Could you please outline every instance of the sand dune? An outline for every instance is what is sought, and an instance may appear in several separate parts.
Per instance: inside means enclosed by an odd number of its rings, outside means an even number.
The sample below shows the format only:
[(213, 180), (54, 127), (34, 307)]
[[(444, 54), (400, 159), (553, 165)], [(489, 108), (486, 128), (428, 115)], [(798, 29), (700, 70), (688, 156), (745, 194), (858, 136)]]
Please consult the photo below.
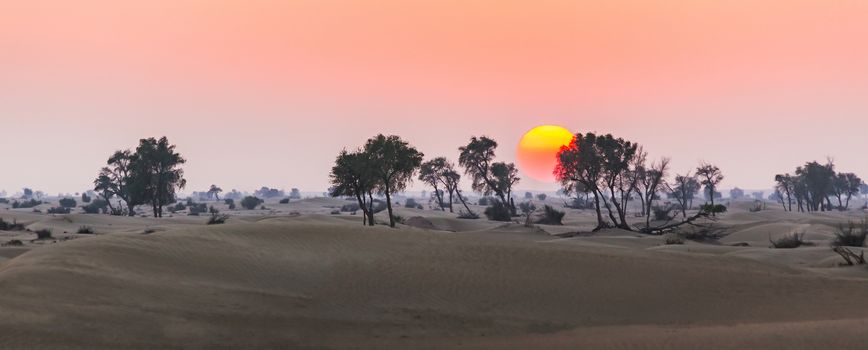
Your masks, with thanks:
[[(59, 216), (12, 213), (29, 227), (53, 227), (56, 233), (86, 224), (94, 227), (98, 235), (75, 235), (67, 241), (0, 248), (0, 255), (13, 258), (0, 264), (0, 327), (5, 330), (1, 348), (373, 348), (599, 348), (762, 349), (863, 348), (868, 336), (867, 269), (838, 267), (833, 252), (819, 240), (831, 237), (834, 228), (826, 224), (847, 219), (847, 214), (800, 215), (771, 210), (759, 213), (736, 212), (725, 215), (718, 224), (730, 227), (729, 235), (718, 244), (694, 243), (666, 247), (660, 237), (615, 230), (560, 239), (545, 230), (478, 220), (461, 220), (448, 213), (402, 208), (398, 213), (405, 217), (423, 216), (435, 229), (362, 227), (359, 216), (327, 214), (333, 200), (295, 202), (280, 210), (299, 214), (270, 216), (235, 215), (227, 225), (205, 226), (201, 217), (129, 218), (79, 214)], [(817, 246), (784, 250), (768, 249), (768, 237), (798, 229), (811, 229)], [(572, 222), (592, 222), (590, 213), (569, 212)], [(143, 227), (158, 227), (157, 233), (141, 234)], [(727, 245), (734, 241), (751, 243), (746, 248)], [(33, 234), (20, 232), (0, 232), (8, 237)]]

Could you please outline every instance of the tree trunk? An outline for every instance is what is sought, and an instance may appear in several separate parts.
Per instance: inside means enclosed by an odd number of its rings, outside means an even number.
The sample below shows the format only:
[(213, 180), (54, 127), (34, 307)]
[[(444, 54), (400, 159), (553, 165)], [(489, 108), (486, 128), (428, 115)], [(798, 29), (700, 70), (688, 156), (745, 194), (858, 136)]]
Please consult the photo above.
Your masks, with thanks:
[(363, 212), (363, 226), (367, 226), (368, 214), (368, 210), (367, 205), (363, 199), (362, 195), (358, 193), (356, 193), (356, 198), (360, 207)]
[(368, 226), (374, 226), (375, 224), (374, 216), (372, 192), (369, 191), (368, 194), (369, 201), (368, 202), (368, 209), (367, 213), (368, 217)]
[(395, 226), (395, 222), (393, 214), (393, 211), (391, 203), (391, 198), (389, 189), (387, 184), (385, 191), (386, 200), (388, 213), (389, 217), (390, 227), (394, 228)]
[(600, 201), (598, 194), (598, 192), (595, 188), (594, 190), (595, 210), (596, 212), (598, 224), (596, 229), (595, 230), (595, 231), (603, 228), (606, 226), (603, 219), (601, 210)]
[(455, 191), (459, 199), (465, 208), (468, 212), (468, 215), (474, 216), (475, 214), (469, 207), (459, 189), (456, 187)]

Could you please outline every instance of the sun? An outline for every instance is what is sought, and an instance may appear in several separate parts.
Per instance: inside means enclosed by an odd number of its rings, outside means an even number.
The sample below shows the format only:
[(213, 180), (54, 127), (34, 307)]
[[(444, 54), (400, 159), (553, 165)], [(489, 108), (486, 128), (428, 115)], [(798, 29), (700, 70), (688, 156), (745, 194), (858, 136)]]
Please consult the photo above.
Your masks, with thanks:
[(561, 147), (569, 144), (575, 135), (564, 127), (552, 125), (542, 125), (536, 127), (525, 133), (518, 144), (517, 155), (517, 160), (521, 171), (536, 180), (546, 182), (554, 182), (555, 180), (553, 173), (557, 163), (557, 154)]

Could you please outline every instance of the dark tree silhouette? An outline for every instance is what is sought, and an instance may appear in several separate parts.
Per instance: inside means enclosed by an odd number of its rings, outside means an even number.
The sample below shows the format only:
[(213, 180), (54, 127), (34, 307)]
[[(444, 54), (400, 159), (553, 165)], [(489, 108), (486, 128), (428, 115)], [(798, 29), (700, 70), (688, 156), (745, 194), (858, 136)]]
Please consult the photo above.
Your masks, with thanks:
[(163, 207), (175, 201), (176, 190), (185, 187), (184, 171), (179, 167), (187, 161), (179, 153), (175, 152), (175, 146), (170, 144), (165, 136), (158, 140), (154, 138), (142, 139), (136, 151), (137, 157), (132, 164), (135, 176), (145, 182), (145, 196), (146, 202), (152, 205), (154, 217), (162, 217)]
[(108, 204), (108, 208), (112, 214), (120, 215), (124, 214), (124, 210), (120, 207), (116, 209), (111, 205), (111, 198), (116, 196), (126, 204), (126, 209), (125, 214), (131, 216), (135, 216), (135, 207), (139, 205), (144, 204), (146, 199), (145, 194), (146, 178), (137, 177), (132, 165), (139, 159), (138, 154), (131, 153), (128, 149), (123, 151), (117, 151), (107, 160), (107, 166), (102, 168), (98, 176), (94, 181), (94, 190), (99, 193)]
[(459, 164), (465, 168), (465, 172), (472, 177), (472, 189), (486, 196), (494, 194), (509, 208), (513, 216), (516, 212), (516, 208), (510, 197), (512, 188), (519, 180), (514, 164), (501, 163), (493, 163), (497, 146), (497, 142), (485, 136), (479, 137), (474, 136), (466, 146), (460, 147)]
[[(443, 193), (440, 189), (440, 185), (444, 183), (442, 178), (444, 170), (448, 162), (445, 157), (437, 157), (421, 164), (419, 175), (419, 180), (434, 188), (434, 195), (441, 210), (445, 209)], [(450, 211), (452, 206), (451, 199), (450, 197)]]
[(647, 168), (643, 165), (637, 166), (638, 187), (637, 192), (642, 202), (642, 206), (646, 221), (646, 227), (650, 227), (650, 218), (654, 200), (658, 198), (658, 191), (662, 188), (668, 187), (665, 179), (667, 175), (669, 160), (668, 158), (663, 158), (657, 163), (653, 163)]
[(212, 184), (207, 192), (209, 198), (213, 198), (218, 201), (220, 200), (219, 195), (219, 193), (223, 192), (222, 188), (219, 187), (213, 184)]
[(381, 134), (368, 140), (364, 148), (365, 152), (370, 156), (370, 166), (377, 180), (376, 185), (378, 192), (385, 195), (387, 208), (391, 227), (395, 227), (395, 219), (392, 208), (391, 195), (404, 190), (421, 164), (424, 155), (399, 137), (394, 135), (386, 136)]
[(679, 204), (683, 217), (687, 219), (687, 210), (691, 209), (693, 200), (700, 190), (701, 186), (698, 180), (689, 172), (685, 175), (676, 175), (674, 183), (674, 186), (670, 187), (669, 191), (672, 198), (676, 200)]
[(561, 185), (563, 194), (568, 195), (583, 193), (593, 193), (597, 222), (597, 226), (594, 231), (611, 226), (603, 218), (601, 208), (601, 200), (603, 196), (600, 186), (603, 170), (603, 158), (596, 145), (597, 135), (593, 133), (577, 134), (569, 145), (562, 147), (557, 156), (558, 162), (554, 171), (554, 175)]
[[(704, 186), (709, 194), (711, 207), (714, 207), (714, 199), (717, 187), (717, 186), (724, 178), (719, 168), (713, 164), (703, 163), (696, 169), (696, 175), (699, 179), (700, 184)], [(712, 213), (713, 217), (715, 214), (713, 211)]]
[(331, 188), (328, 193), (334, 197), (352, 197), (356, 199), (360, 208), (363, 212), (363, 225), (374, 226), (373, 209), (373, 192), (376, 181), (374, 174), (370, 166), (369, 156), (365, 153), (360, 151), (350, 153), (345, 150), (339, 154), (331, 171), (330, 176)]

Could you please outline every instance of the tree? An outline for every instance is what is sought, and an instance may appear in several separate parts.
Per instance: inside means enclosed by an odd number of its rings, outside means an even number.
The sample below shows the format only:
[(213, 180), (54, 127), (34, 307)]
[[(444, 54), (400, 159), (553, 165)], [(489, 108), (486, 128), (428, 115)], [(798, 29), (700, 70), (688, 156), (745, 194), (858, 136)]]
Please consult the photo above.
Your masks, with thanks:
[(377, 180), (376, 185), (378, 192), (385, 195), (387, 208), (391, 227), (395, 227), (395, 222), (390, 195), (404, 190), (421, 164), (424, 155), (399, 137), (394, 135), (386, 136), (381, 134), (368, 140), (363, 150), (370, 156), (370, 166)]
[[(596, 138), (596, 146), (603, 164), (601, 178), (603, 185), (609, 192), (603, 198), (603, 202), (611, 219), (615, 226), (627, 230), (631, 229), (626, 221), (627, 204), (631, 194), (637, 186), (637, 180), (635, 168), (637, 157), (642, 158), (645, 154), (639, 149), (638, 144), (607, 134)], [(611, 210), (611, 206), (615, 207), (616, 217)]]
[(686, 211), (692, 208), (692, 202), (701, 187), (699, 182), (693, 174), (692, 176), (689, 172), (685, 175), (676, 175), (674, 185), (676, 186), (670, 188), (671, 197), (675, 199), (679, 204), (683, 217), (687, 217)]
[(212, 184), (207, 192), (209, 198), (213, 198), (218, 201), (220, 200), (219, 195), (219, 193), (223, 192), (222, 188), (219, 187), (213, 184)]
[(254, 196), (248, 196), (244, 198), (243, 198), (240, 203), (242, 207), (248, 210), (252, 210), (264, 202), (263, 200)]
[(60, 206), (64, 208), (74, 208), (77, 204), (76, 200), (72, 198), (61, 198), (59, 201)]
[(496, 162), (491, 165), (491, 174), (500, 189), (504, 194), (508, 201), (507, 204), (510, 209), (512, 215), (515, 215), (515, 210), (516, 208), (512, 194), (513, 187), (521, 180), (518, 176), (518, 171), (513, 163)]
[(330, 181), (332, 186), (329, 191), (330, 196), (335, 197), (352, 197), (356, 199), (360, 208), (363, 212), (363, 225), (374, 226), (373, 209), (373, 191), (375, 186), (376, 180), (368, 159), (369, 155), (361, 151), (351, 152), (344, 150), (339, 154), (331, 171), (330, 176)]
[(495, 157), (495, 152), (498, 145), (496, 141), (485, 136), (479, 137), (473, 136), (468, 144), (459, 148), (459, 164), (465, 168), (465, 172), (472, 177), (472, 189), (486, 196), (494, 194), (510, 209), (511, 213), (515, 214), (515, 207), (512, 201), (507, 197), (512, 185), (516, 184), (520, 179), (514, 175), (515, 168), (513, 164), (499, 163), (492, 163)]
[(467, 212), (466, 217), (475, 217), (476, 215), (467, 204), (466, 199), (461, 193), (460, 184), (461, 175), (456, 171), (451, 163), (447, 162), (446, 166), (442, 170), (442, 179), (447, 192), (449, 193), (450, 212), (453, 212), (452, 202), (453, 204), (453, 193), (455, 194), (464, 207)]
[(791, 175), (787, 173), (788, 174), (779, 174), (775, 176), (775, 181), (776, 183), (775, 188), (780, 194), (780, 199), (784, 207), (784, 211), (792, 211), (792, 202), (791, 198), (795, 190), (795, 179)]
[(639, 179), (638, 183), (639, 187), (637, 191), (642, 201), (642, 206), (646, 221), (646, 227), (650, 227), (650, 220), (653, 203), (657, 196), (658, 189), (667, 187), (665, 177), (667, 176), (668, 166), (670, 159), (666, 158), (662, 158), (659, 163), (653, 163), (646, 169), (642, 164), (637, 170), (637, 175)]
[[(719, 168), (713, 164), (703, 163), (696, 169), (696, 175), (699, 179), (699, 182), (705, 187), (707, 192), (710, 193), (710, 199), (711, 207), (714, 207), (714, 199), (717, 186), (724, 178)], [(715, 215), (713, 211), (711, 215)]]
[[(434, 188), (434, 196), (436, 199), (441, 210), (445, 209), (442, 193), (438, 185), (443, 184), (443, 170), (448, 162), (445, 157), (438, 157), (421, 164), (419, 175), (419, 180)], [(451, 208), (451, 202), (450, 204), (450, 210)]]
[[(833, 184), (833, 193), (836, 197), (838, 202), (838, 207), (844, 210), (848, 209), (850, 201), (854, 195), (856, 195), (860, 193), (862, 183), (862, 179), (853, 173), (838, 173)], [(842, 202), (842, 196), (844, 199)]]
[(609, 227), (608, 223), (603, 219), (600, 202), (602, 195), (599, 184), (602, 176), (603, 168), (602, 157), (596, 145), (597, 134), (591, 133), (577, 134), (568, 145), (561, 148), (557, 155), (557, 163), (554, 174), (561, 186), (561, 190), (566, 196), (582, 193), (592, 193), (594, 197), (594, 204), (597, 220), (597, 225), (594, 231)]
[(805, 191), (805, 199), (808, 211), (824, 211), (831, 210), (831, 203), (828, 196), (832, 194), (834, 190), (834, 183), (835, 175), (834, 164), (830, 161), (823, 165), (815, 161), (806, 163), (803, 167), (796, 168), (796, 175), (800, 177)]
[(111, 204), (111, 198), (115, 196), (124, 201), (127, 207), (126, 214), (130, 216), (135, 216), (135, 207), (145, 203), (145, 192), (146, 178), (136, 177), (136, 173), (134, 172), (133, 165), (139, 158), (138, 154), (134, 154), (128, 150), (116, 151), (107, 161), (107, 166), (102, 168), (98, 176), (94, 181), (94, 190), (100, 194), (108, 204), (109, 209), (113, 215), (121, 215), (125, 213), (121, 207), (115, 209)]
[(184, 177), (184, 171), (179, 167), (187, 161), (179, 153), (175, 152), (175, 145), (171, 145), (165, 136), (158, 140), (154, 138), (142, 139), (136, 151), (137, 157), (132, 164), (135, 173), (134, 177), (138, 177), (144, 184), (146, 202), (152, 205), (154, 217), (162, 217), (163, 207), (175, 201), (176, 190), (184, 188), (186, 184)]

